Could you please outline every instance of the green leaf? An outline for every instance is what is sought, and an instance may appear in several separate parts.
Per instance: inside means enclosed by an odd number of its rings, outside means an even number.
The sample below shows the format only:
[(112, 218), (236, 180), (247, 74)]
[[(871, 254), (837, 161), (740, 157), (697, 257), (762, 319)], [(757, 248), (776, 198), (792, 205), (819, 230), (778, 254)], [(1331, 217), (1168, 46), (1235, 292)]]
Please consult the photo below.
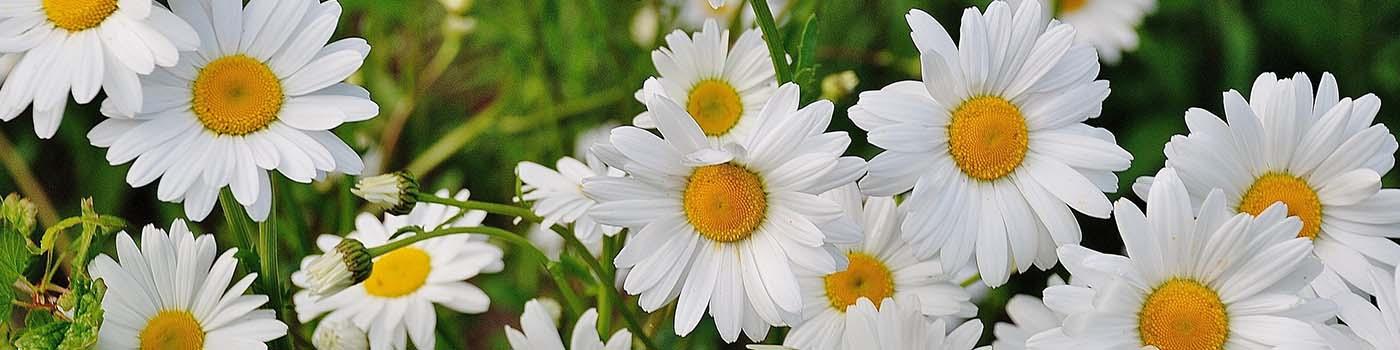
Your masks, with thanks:
[(794, 81), (801, 87), (803, 104), (814, 101), (820, 93), (816, 71), (816, 51), (819, 34), (819, 24), (817, 15), (813, 14), (808, 19), (801, 34), (794, 67)]
[(0, 230), (0, 304), (0, 320), (9, 320), (12, 313), (11, 301), (15, 299), (16, 295), (10, 285), (17, 281), (28, 267), (32, 256), (28, 248), (29, 242), (25, 228), (32, 229), (33, 222), (32, 209), (24, 209), (28, 202), (11, 195), (0, 204)]
[(71, 323), (65, 322), (57, 322), (48, 324), (38, 327), (33, 327), (24, 329), (14, 344), (17, 349), (22, 350), (48, 350), (57, 349), (64, 339), (64, 334), (68, 329)]
[(103, 318), (103, 311), (101, 307), (101, 302), (105, 292), (105, 285), (100, 281), (83, 279), (74, 281), (71, 291), (68, 295), (73, 295), (76, 302), (73, 321), (64, 334), (62, 342), (58, 345), (58, 349), (65, 350), (92, 349), (97, 344), (98, 334)]
[(52, 323), (56, 321), (52, 313), (48, 312), (31, 311), (26, 315), (25, 326), (30, 328), (39, 327)]

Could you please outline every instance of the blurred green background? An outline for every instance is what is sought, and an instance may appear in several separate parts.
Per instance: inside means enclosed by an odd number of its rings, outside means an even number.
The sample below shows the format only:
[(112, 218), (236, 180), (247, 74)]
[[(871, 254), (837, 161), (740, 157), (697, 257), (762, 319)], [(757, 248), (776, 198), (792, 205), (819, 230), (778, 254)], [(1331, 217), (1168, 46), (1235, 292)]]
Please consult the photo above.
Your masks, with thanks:
[[(655, 74), (649, 55), (665, 34), (680, 26), (678, 2), (706, 0), (577, 0), (443, 1), (344, 0), (345, 14), (336, 37), (364, 36), (374, 48), (355, 82), (368, 88), (382, 109), (378, 118), (337, 128), (336, 132), (363, 154), (370, 170), (412, 169), (427, 189), (469, 187), (475, 199), (508, 203), (515, 192), (514, 165), (525, 159), (548, 165), (573, 152), (576, 135), (604, 123), (625, 124), (644, 107), (630, 97), (646, 77)], [(1344, 97), (1375, 93), (1385, 102), (1377, 121), (1396, 126), (1400, 89), (1400, 0), (1163, 0), (1140, 29), (1141, 46), (1116, 66), (1104, 66), (1101, 75), (1113, 88), (1102, 117), (1089, 123), (1110, 129), (1135, 159), (1132, 169), (1120, 174), (1120, 192), (1109, 197), (1131, 196), (1128, 185), (1138, 176), (1154, 173), (1163, 163), (1162, 147), (1171, 135), (1184, 132), (1183, 112), (1191, 106), (1221, 112), (1221, 92), (1230, 88), (1246, 92), (1260, 72), (1307, 72), (1315, 83), (1323, 71), (1336, 74)], [(19, 192), (39, 202), (43, 222), (78, 214), (79, 199), (92, 196), (99, 212), (122, 216), (135, 226), (153, 223), (163, 227), (183, 216), (179, 205), (157, 202), (154, 186), (132, 189), (123, 181), (129, 165), (111, 166), (104, 160), (105, 150), (90, 146), (85, 135), (102, 118), (94, 105), (70, 106), (59, 133), (51, 140), (36, 140), (27, 115), (0, 127), (0, 193)], [(856, 91), (877, 89), (896, 80), (918, 79), (918, 60), (903, 16), (911, 7), (927, 10), (956, 36), (961, 9), (989, 1), (903, 0), (789, 0), (779, 17), (791, 53), (805, 18), (818, 16), (818, 78), (850, 69), (860, 78)], [(277, 214), (283, 235), (284, 277), (309, 250), (317, 234), (350, 232), (354, 215), (369, 208), (347, 192), (354, 179), (333, 176), (309, 185), (276, 179)], [(439, 348), (505, 348), (502, 325), (516, 325), (525, 300), (555, 292), (536, 267), (509, 253), (505, 272), (472, 279), (493, 298), (492, 310), (482, 315), (439, 314)], [(994, 291), (980, 305), (988, 335), (1006, 299), (1017, 292), (1038, 295), (1047, 273), (1031, 272)], [(705, 322), (687, 339), (675, 339), (666, 317), (655, 317), (662, 343), (671, 347), (722, 348), (712, 326)], [(1121, 244), (1111, 222), (1081, 216), (1086, 246), (1103, 251), (1119, 251)], [(856, 102), (854, 93), (840, 97), (832, 128), (851, 131), (854, 141), (851, 153), (869, 158), (877, 152), (845, 116), (845, 109)], [(225, 231), (217, 210), (201, 226), (206, 233)], [(655, 22), (637, 21), (638, 13), (656, 13)], [(491, 225), (514, 227), (507, 219), (491, 217)], [(1396, 174), (1386, 174), (1386, 184), (1395, 184)], [(220, 237), (223, 249), (234, 245)]]

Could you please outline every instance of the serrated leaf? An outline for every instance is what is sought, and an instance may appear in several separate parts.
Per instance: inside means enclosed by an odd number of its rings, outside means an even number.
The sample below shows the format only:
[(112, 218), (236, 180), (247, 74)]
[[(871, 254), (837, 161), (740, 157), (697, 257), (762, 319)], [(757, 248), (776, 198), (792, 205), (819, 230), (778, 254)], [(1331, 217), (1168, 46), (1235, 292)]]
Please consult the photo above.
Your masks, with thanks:
[(44, 312), (39, 310), (35, 310), (27, 313), (25, 320), (25, 326), (30, 328), (43, 326), (54, 322), (56, 321), (51, 312)]
[(27, 248), (28, 240), (17, 230), (16, 225), (8, 220), (0, 220), (0, 303), (4, 304), (0, 308), (0, 320), (8, 320), (12, 312), (11, 302), (15, 297), (14, 290), (9, 286), (19, 279), (27, 268), (32, 257)]
[(101, 301), (105, 292), (105, 285), (100, 281), (94, 281), (84, 279), (75, 281), (69, 294), (76, 295), (77, 304), (74, 309), (73, 321), (64, 334), (62, 342), (58, 345), (58, 349), (65, 350), (91, 349), (96, 345), (104, 311), (101, 308)]
[(24, 329), (14, 344), (17, 349), (22, 350), (50, 350), (57, 349), (70, 325), (68, 322), (56, 322), (37, 327), (33, 327)]

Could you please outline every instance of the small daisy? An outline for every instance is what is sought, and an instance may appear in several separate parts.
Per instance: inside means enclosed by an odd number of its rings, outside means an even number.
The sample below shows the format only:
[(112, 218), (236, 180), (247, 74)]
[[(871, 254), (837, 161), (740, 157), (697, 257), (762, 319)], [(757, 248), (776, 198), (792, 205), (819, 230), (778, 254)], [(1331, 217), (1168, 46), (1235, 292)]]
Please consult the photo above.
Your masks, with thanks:
[[(502, 251), (478, 235), (450, 235), (418, 242), (377, 257), (368, 280), (324, 298), (314, 296), (310, 290), (299, 291), (294, 296), (298, 318), (304, 323), (328, 313), (322, 322), (348, 320), (361, 329), (367, 330), (372, 349), (406, 349), (409, 338), (418, 349), (434, 349), (436, 320), (434, 305), (440, 305), (460, 313), (480, 313), (486, 311), (490, 301), (484, 291), (464, 281), (481, 273), (495, 273), (503, 268)], [(342, 239), (357, 239), (370, 248), (391, 242), (389, 237), (405, 226), (419, 226), (427, 230), (450, 227), (467, 227), (479, 225), (486, 215), (480, 211), (470, 211), (459, 217), (460, 210), (440, 204), (420, 203), (406, 216), (386, 214), (381, 222), (369, 214), (361, 214), (356, 221), (356, 229), (344, 238), (332, 235), (321, 235), (315, 243), (324, 252), (332, 252)], [(292, 275), (292, 282), (302, 289), (310, 287), (306, 270), (319, 255), (312, 255), (302, 260), (301, 269)], [(454, 196), (457, 200), (469, 199), (469, 192), (463, 189)], [(393, 240), (397, 240), (413, 235), (406, 232)], [(439, 191), (436, 196), (448, 196), (448, 191)]]
[[(1400, 263), (1400, 247), (1386, 237), (1400, 237), (1400, 211), (1394, 210), (1400, 199), (1400, 189), (1382, 189), (1380, 176), (1392, 168), (1398, 141), (1383, 124), (1373, 125), (1382, 101), (1371, 93), (1359, 98), (1339, 98), (1337, 84), (1332, 75), (1324, 73), (1315, 95), (1308, 76), (1299, 72), (1290, 79), (1278, 79), (1272, 74), (1263, 74), (1255, 81), (1249, 101), (1235, 90), (1224, 93), (1225, 119), (1202, 109), (1190, 109), (1185, 116), (1190, 134), (1174, 136), (1165, 148), (1166, 166), (1176, 169), (1197, 207), (1212, 189), (1222, 189), (1226, 206), (1234, 212), (1257, 214), (1276, 202), (1286, 203), (1289, 215), (1300, 217), (1304, 225), (1296, 236), (1314, 239), (1314, 251), (1326, 267), (1325, 274), (1338, 273), (1343, 280), (1368, 293), (1374, 291), (1367, 268), (1374, 264), (1390, 270)], [(1152, 178), (1140, 179), (1134, 189), (1141, 197)], [(1323, 283), (1334, 279), (1318, 279)]]
[(215, 238), (211, 235), (194, 236), (183, 221), (172, 222), (169, 233), (151, 225), (144, 227), (140, 248), (125, 231), (116, 235), (119, 262), (104, 254), (95, 258), (90, 267), (94, 278), (102, 280), (108, 287), (102, 300), (103, 324), (99, 331), (97, 349), (142, 349), (198, 350), (206, 348), (267, 349), (266, 343), (287, 334), (287, 326), (276, 318), (274, 311), (257, 308), (269, 301), (265, 295), (243, 295), (257, 278), (257, 273), (251, 273), (229, 286), (237, 267), (236, 248), (227, 250), (216, 258)]
[(78, 103), (89, 103), (101, 89), (106, 91), (112, 104), (127, 115), (140, 110), (143, 92), (136, 77), (150, 73), (157, 67), (170, 67), (175, 65), (182, 51), (195, 50), (201, 43), (191, 26), (152, 0), (15, 0), (0, 6), (0, 53), (23, 53), (22, 57), (16, 56), (14, 70), (0, 90), (0, 120), (11, 120), (33, 103), (34, 130), (40, 138), (51, 138), (60, 124), (70, 93)]
[(368, 338), (364, 331), (347, 320), (335, 320), (333, 321), (325, 321), (318, 324), (313, 334), (312, 343), (317, 350), (364, 350), (369, 349)]
[[(1075, 40), (1094, 46), (1103, 62), (1111, 64), (1119, 62), (1123, 53), (1133, 51), (1137, 48), (1139, 39), (1136, 30), (1146, 16), (1156, 9), (1156, 0), (1055, 0), (1054, 6), (1046, 6), (1046, 11), (1053, 11), (1054, 18), (1074, 26), (1078, 33)], [(1015, 4), (1026, 0), (1009, 0)], [(1043, 3), (1047, 0), (1035, 0)]]
[(1331, 343), (1314, 328), (1335, 315), (1331, 303), (1308, 297), (1304, 290), (1321, 269), (1320, 263), (1309, 254), (1313, 241), (1295, 236), (1303, 223), (1295, 217), (1287, 217), (1283, 204), (1273, 205), (1256, 217), (1228, 210), (1221, 190), (1211, 191), (1198, 212), (1192, 209), (1192, 202), (1181, 180), (1171, 168), (1162, 170), (1150, 190), (1146, 215), (1128, 199), (1119, 199), (1113, 213), (1128, 256), (1102, 254), (1077, 245), (1067, 245), (1058, 249), (1059, 257), (1074, 277), (1075, 285), (1049, 287), (1044, 291), (1045, 303), (1052, 311), (1067, 315), (1063, 328), (1037, 334), (1027, 342), (1030, 349), (1120, 349), (1152, 346), (1161, 350), (1282, 348), (1327, 348)]
[(110, 117), (87, 134), (93, 146), (109, 148), (107, 159), (112, 165), (132, 162), (126, 181), (137, 188), (161, 179), (157, 193), (160, 201), (183, 202), (187, 217), (201, 221), (211, 210), (221, 188), (227, 187), (257, 222), (266, 219), (271, 203), (269, 170), (276, 170), (291, 180), (306, 183), (329, 171), (356, 174), (364, 167), (357, 153), (330, 131), (341, 123), (365, 120), (378, 114), (378, 107), (363, 88), (340, 82), (359, 69), (369, 51), (368, 43), (355, 37), (327, 44), (342, 13), (338, 1), (298, 0), (253, 0), (245, 8), (240, 0), (177, 0), (172, 3), (176, 15), (192, 24), (202, 43), (197, 52), (182, 55), (174, 67), (156, 69), (154, 73), (140, 79), (139, 86), (149, 94), (139, 113), (129, 118), (107, 103), (102, 112)]
[[(538, 300), (532, 299), (526, 303), (524, 313), (521, 317), (521, 331), (506, 325), (505, 330), (512, 349), (521, 350), (562, 350), (566, 349), (553, 319)], [(616, 331), (608, 340), (606, 344), (597, 337), (596, 324), (598, 316), (597, 310), (589, 308), (579, 319), (573, 328), (572, 335), (568, 349), (579, 350), (631, 350), (632, 334), (625, 329)]]
[[(672, 5), (679, 8), (678, 20), (681, 26), (687, 28), (699, 28), (707, 21), (713, 20), (718, 22), (722, 27), (729, 28), (732, 21), (739, 20), (742, 27), (753, 27), (756, 19), (750, 3), (746, 1), (700, 0), (668, 0)], [(775, 20), (781, 23), (788, 8), (789, 0), (769, 0), (768, 4)]]
[[(1015, 295), (1005, 305), (1005, 312), (1013, 323), (997, 323), (994, 328), (995, 339), (993, 346), (995, 350), (1022, 350), (1026, 349), (1027, 340), (1034, 335), (1054, 329), (1058, 333), (1063, 325), (1066, 316), (1049, 309), (1040, 298), (1027, 295)], [(1064, 281), (1057, 276), (1052, 276), (1048, 284), (1050, 286), (1064, 285)]]
[(891, 298), (884, 299), (878, 307), (866, 298), (860, 298), (855, 304), (848, 308), (843, 337), (845, 343), (832, 349), (856, 350), (861, 349), (921, 350), (970, 350), (974, 348), (982, 333), (982, 323), (975, 319), (966, 322), (949, 331), (945, 321), (941, 319), (931, 321), (921, 314), (918, 301), (913, 299), (902, 299), (897, 303)]
[[(665, 37), (668, 46), (653, 51), (652, 58), (659, 76), (647, 79), (642, 88), (635, 95), (638, 101), (646, 103), (649, 96), (654, 94), (667, 97), (683, 108), (699, 126), (704, 135), (719, 144), (745, 141), (762, 122), (759, 118), (761, 109), (777, 87), (774, 70), (764, 41), (758, 29), (745, 30), (733, 47), (729, 47), (729, 34), (712, 20), (706, 22), (703, 29), (692, 37), (679, 30)], [(653, 112), (648, 111), (638, 115), (633, 122), (636, 126), (649, 129), (656, 128)]]
[(536, 163), (527, 161), (520, 162), (516, 168), (516, 173), (523, 183), (521, 200), (533, 202), (532, 211), (544, 219), (540, 224), (540, 229), (547, 230), (556, 223), (573, 224), (573, 233), (581, 241), (589, 246), (601, 244), (603, 235), (611, 237), (622, 231), (620, 227), (602, 225), (586, 214), (597, 202), (583, 192), (583, 182), (587, 178), (598, 176), (607, 176), (618, 177), (623, 175), (622, 171), (608, 166), (596, 156), (587, 150), (591, 145), (599, 141), (596, 134), (591, 136), (587, 134), (581, 135), (576, 147), (576, 154), (586, 155), (587, 164), (572, 157), (563, 157), (556, 162), (557, 171)]
[(812, 273), (799, 268), (797, 272), (803, 299), (805, 321), (794, 327), (784, 340), (784, 345), (802, 349), (838, 349), (844, 342), (844, 328), (849, 316), (847, 309), (864, 299), (874, 300), (914, 298), (921, 303), (921, 314), (932, 317), (950, 316), (966, 318), (976, 316), (976, 306), (969, 302), (971, 295), (952, 280), (952, 272), (944, 271), (936, 259), (919, 260), (910, 248), (902, 242), (897, 231), (899, 224), (895, 201), (888, 197), (863, 198), (852, 183), (822, 195), (842, 206), (847, 217), (855, 219), (863, 229), (864, 237), (859, 243), (835, 245), (848, 261), (846, 269), (828, 274)]
[(1006, 282), (1012, 271), (1025, 271), (1033, 264), (1043, 269), (1054, 266), (1056, 246), (1079, 243), (1082, 234), (1071, 209), (1096, 218), (1107, 218), (1112, 206), (1103, 192), (1117, 192), (1116, 171), (1127, 170), (1132, 156), (1116, 144), (1111, 132), (1082, 123), (1098, 116), (1109, 91), (1108, 81), (1094, 80), (1099, 68), (1092, 47), (1073, 43), (1074, 28), (1048, 19), (1037, 2), (1026, 2), (1014, 8), (1004, 1), (993, 1), (985, 13), (969, 7), (962, 16), (960, 45), (956, 45), (938, 21), (923, 11), (912, 10), (907, 17), (916, 46), (922, 53), (923, 81), (896, 82), (878, 91), (863, 92), (849, 114), (857, 126), (869, 132), (868, 142), (886, 150), (870, 161), (870, 174), (859, 183), (863, 191), (873, 196), (890, 196), (914, 189), (904, 206), (910, 214), (902, 225), (903, 234), (921, 258), (939, 254), (945, 268), (957, 269), (974, 257), (985, 284), (996, 287)]
[(735, 342), (741, 329), (751, 339), (763, 339), (770, 326), (799, 322), (803, 303), (793, 269), (799, 267), (821, 273), (835, 272), (837, 261), (823, 246), (829, 243), (855, 241), (859, 236), (859, 230), (841, 230), (847, 225), (825, 225), (841, 217), (841, 207), (818, 194), (850, 183), (864, 173), (863, 159), (841, 156), (850, 140), (843, 132), (826, 133), (833, 107), (829, 101), (819, 101), (798, 110), (799, 91), (795, 83), (782, 86), (759, 114), (763, 123), (742, 143), (713, 147), (695, 120), (676, 102), (655, 94), (646, 103), (664, 138), (635, 127), (620, 127), (612, 131), (611, 145), (627, 159), (623, 164), (610, 164), (624, 169), (631, 177), (594, 177), (585, 181), (585, 192), (600, 202), (590, 213), (601, 223), (631, 228), (632, 233), (614, 262), (620, 268), (631, 268), (623, 287), (629, 294), (640, 294), (639, 305), (650, 313), (679, 296), (674, 329), (678, 335), (690, 334), (707, 308), (724, 340)]

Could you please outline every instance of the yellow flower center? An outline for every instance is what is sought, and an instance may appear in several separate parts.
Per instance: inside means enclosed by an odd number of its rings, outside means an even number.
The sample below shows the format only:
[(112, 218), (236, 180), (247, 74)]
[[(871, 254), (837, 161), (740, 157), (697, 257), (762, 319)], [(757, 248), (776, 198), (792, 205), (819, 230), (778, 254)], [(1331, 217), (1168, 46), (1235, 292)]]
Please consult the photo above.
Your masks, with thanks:
[(200, 71), (193, 84), (192, 109), (201, 123), (210, 131), (224, 135), (246, 135), (263, 129), (276, 120), (284, 102), (284, 97), (281, 82), (267, 65), (251, 57), (239, 54), (223, 57), (212, 61)]
[(387, 253), (374, 262), (372, 272), (364, 284), (367, 293), (371, 295), (388, 298), (395, 298), (404, 296), (415, 292), (425, 284), (431, 270), (431, 257), (423, 250), (412, 247), (403, 247)]
[(894, 291), (894, 279), (891, 271), (880, 261), (874, 257), (863, 253), (851, 252), (848, 255), (849, 264), (846, 270), (833, 273), (823, 277), (827, 296), (833, 308), (843, 312), (851, 305), (855, 304), (861, 297), (867, 298), (877, 305), (884, 299), (893, 295)]
[(696, 168), (689, 178), (683, 196), (683, 207), (689, 222), (704, 237), (717, 242), (734, 242), (746, 239), (755, 231), (764, 220), (767, 207), (767, 195), (759, 175), (737, 165), (726, 163)]
[(98, 26), (118, 9), (118, 0), (42, 0), (42, 6), (49, 21), (59, 28), (74, 32), (90, 29)]
[(717, 136), (725, 134), (736, 125), (742, 115), (744, 109), (741, 98), (737, 90), (726, 81), (715, 79), (708, 79), (700, 82), (692, 88), (687, 100), (686, 108), (705, 134), (711, 136)]
[(1062, 15), (1072, 13), (1081, 9), (1087, 4), (1089, 0), (1060, 0), (1056, 2), (1056, 15)]
[(996, 180), (1009, 174), (1021, 164), (1028, 149), (1028, 129), (1024, 118), (1017, 107), (1005, 99), (994, 96), (982, 96), (965, 101), (954, 111), (948, 128), (949, 150), (956, 164), (965, 175), (982, 180)]
[(1243, 196), (1237, 211), (1255, 215), (1259, 214), (1276, 202), (1282, 202), (1287, 205), (1288, 215), (1299, 217), (1304, 225), (1297, 236), (1314, 239), (1319, 235), (1321, 226), (1323, 208), (1317, 194), (1304, 180), (1286, 173), (1268, 173), (1256, 179)]
[(139, 334), (140, 350), (198, 350), (204, 348), (205, 333), (202, 327), (190, 312), (182, 310), (165, 310), (158, 313), (148, 321), (145, 327)]
[(1139, 314), (1139, 330), (1143, 346), (1152, 345), (1161, 350), (1196, 350), (1223, 349), (1229, 333), (1229, 319), (1224, 305), (1216, 292), (1195, 280), (1175, 278), (1162, 284), (1147, 297)]

